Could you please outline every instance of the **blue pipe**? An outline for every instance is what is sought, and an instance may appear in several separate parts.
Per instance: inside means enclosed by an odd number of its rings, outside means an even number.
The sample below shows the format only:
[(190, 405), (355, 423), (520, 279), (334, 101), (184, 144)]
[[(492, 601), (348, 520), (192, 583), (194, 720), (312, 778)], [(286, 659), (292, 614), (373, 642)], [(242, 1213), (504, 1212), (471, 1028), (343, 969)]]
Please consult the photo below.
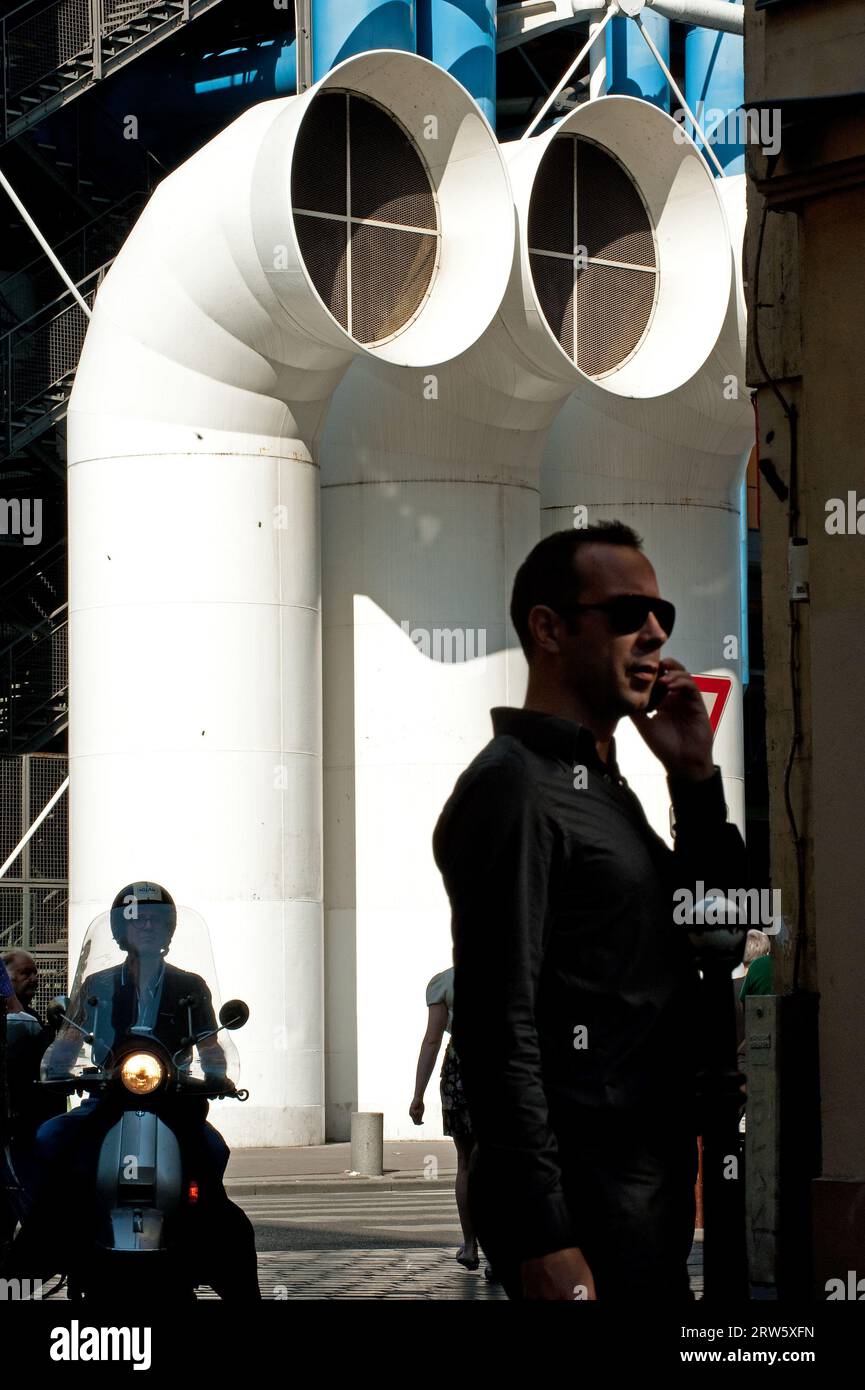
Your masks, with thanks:
[[(670, 112), (670, 90), (663, 73), (635, 23), (630, 19), (619, 16), (610, 23), (606, 31), (607, 89), (609, 93), (641, 97), (665, 111)], [(654, 12), (644, 10), (641, 15), (642, 22), (669, 68), (670, 55), (670, 21)]]
[(283, 36), (185, 58), (174, 67), (157, 69), (158, 56), (151, 63), (144, 58), (124, 69), (105, 88), (102, 101), (121, 126), (128, 112), (141, 113), (142, 138), (146, 141), (162, 137), (177, 122), (199, 122), (205, 139), (208, 127), (217, 128), (256, 103), (296, 92), (296, 45), (292, 32)]
[[(685, 98), (709, 137), (715, 128), (718, 139), (710, 141), (713, 150), (726, 174), (731, 175), (745, 173), (744, 144), (738, 137), (741, 133), (741, 121), (721, 124), (722, 118), (742, 107), (744, 100), (744, 76), (743, 37), (696, 26), (687, 32), (685, 40)], [(705, 119), (700, 119), (699, 104), (701, 102)], [(694, 131), (690, 131), (698, 144), (702, 144)]]
[(465, 87), (480, 105), (491, 125), (495, 128), (496, 110), (496, 0), (417, 0), (417, 51), (447, 71)]
[(345, 58), (380, 47), (416, 52), (416, 32), (414, 14), (414, 0), (311, 0), (313, 80), (318, 80)]
[(237, 51), (227, 50), (220, 54), (208, 55), (207, 66), (194, 82), (194, 91), (196, 96), (254, 84), (257, 88), (256, 99), (289, 95), (296, 93), (296, 43), (294, 38), (280, 40), (268, 40), (252, 48)]
[(742, 479), (739, 510), (740, 583), (740, 610), (741, 616), (740, 639), (740, 670), (743, 689), (747, 688), (750, 679), (749, 650), (748, 579), (748, 517), (747, 474)]

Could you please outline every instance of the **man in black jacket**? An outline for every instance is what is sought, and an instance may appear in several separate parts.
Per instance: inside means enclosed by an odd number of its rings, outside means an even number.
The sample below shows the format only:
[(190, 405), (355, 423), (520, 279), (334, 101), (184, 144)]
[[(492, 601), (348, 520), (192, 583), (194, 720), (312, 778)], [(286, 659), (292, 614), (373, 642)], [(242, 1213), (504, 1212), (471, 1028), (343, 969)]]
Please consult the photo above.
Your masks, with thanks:
[[(435, 829), (434, 852), (451, 901), (455, 974), (453, 1041), (478, 1142), (468, 1191), (482, 1246), (511, 1298), (635, 1300), (690, 1298), (687, 1261), (693, 1237), (696, 1160), (694, 1085), (699, 1050), (699, 980), (685, 932), (673, 924), (673, 892), (701, 880), (730, 887), (746, 883), (744, 846), (737, 828), (727, 824), (720, 770), (711, 762), (712, 733), (698, 687), (679, 662), (659, 657), (673, 627), (674, 607), (660, 597), (654, 571), (631, 528), (615, 522), (552, 535), (535, 547), (516, 576), (510, 613), (530, 666), (525, 707), (492, 711), (495, 736), (460, 777)], [(676, 826), (674, 851), (655, 834), (616, 765), (614, 730), (629, 715), (667, 773)], [(653, 693), (664, 702), (656, 714), (646, 714)]]
[(38, 966), (33, 956), (22, 948), (12, 948), (1, 954), (12, 994), (8, 1000), (0, 998), (0, 1008), (5, 1005), (7, 1030), (6, 1079), (8, 1090), (8, 1159), (11, 1165), (2, 1175), (3, 1185), (9, 1184), (10, 1202), (0, 1200), (0, 1242), (11, 1237), (23, 1192), (32, 1182), (35, 1163), (34, 1144), (36, 1132), (41, 1124), (66, 1110), (65, 1097), (44, 1093), (37, 1085), (42, 1057), (55, 1036), (32, 1007), (39, 980)]
[(41, 1060), (46, 1049), (54, 1040), (55, 1034), (32, 1008), (39, 980), (38, 966), (33, 956), (21, 947), (4, 951), (3, 958), (17, 1002), (16, 1008), (7, 1014), (8, 1042), (8, 1080), (12, 1138), (20, 1143), (30, 1143), (40, 1125), (51, 1116), (66, 1111), (65, 1098), (45, 1095), (37, 1086)]

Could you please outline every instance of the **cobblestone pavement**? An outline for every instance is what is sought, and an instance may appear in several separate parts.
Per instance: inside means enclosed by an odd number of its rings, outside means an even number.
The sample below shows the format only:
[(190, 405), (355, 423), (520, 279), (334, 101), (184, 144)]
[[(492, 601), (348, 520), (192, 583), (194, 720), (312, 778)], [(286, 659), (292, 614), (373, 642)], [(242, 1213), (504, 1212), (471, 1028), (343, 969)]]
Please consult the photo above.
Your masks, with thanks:
[(258, 1251), (282, 1249), (318, 1249), (414, 1246), (458, 1247), (462, 1241), (453, 1185), (420, 1182), (397, 1191), (360, 1187), (354, 1191), (324, 1192), (303, 1190), (287, 1193), (234, 1196), (255, 1225)]
[[(461, 1239), (453, 1188), (419, 1183), (399, 1192), (366, 1189), (336, 1193), (304, 1191), (238, 1199), (256, 1228), (261, 1292), (266, 1299), (356, 1299), (489, 1301), (506, 1299), (503, 1289), (483, 1278), (483, 1259), (477, 1272), (465, 1271), (453, 1258)], [(694, 1245), (689, 1263), (692, 1287), (697, 1297), (702, 1297), (702, 1244)], [(205, 1300), (216, 1298), (209, 1289), (200, 1289), (198, 1297)]]
[[(453, 1190), (420, 1184), (402, 1192), (306, 1193), (251, 1197), (240, 1202), (254, 1224), (259, 1238), (266, 1232), (280, 1243), (303, 1244), (307, 1248), (261, 1250), (259, 1257), (260, 1280), (263, 1296), (292, 1299), (505, 1300), (504, 1290), (483, 1278), (483, 1260), (477, 1272), (464, 1271), (453, 1258), (461, 1237)], [(702, 1297), (702, 1244), (695, 1242), (689, 1262), (692, 1287), (697, 1297)], [(333, 1249), (334, 1242), (349, 1241), (349, 1248)], [(429, 1244), (419, 1245), (426, 1236)]]
[[(444, 1249), (429, 1248), (312, 1250), (263, 1252), (259, 1257), (259, 1280), (264, 1299), (355, 1299), (488, 1301), (506, 1298), (504, 1291), (484, 1278), (482, 1265), (476, 1273), (463, 1270), (454, 1260), (454, 1246)], [(213, 1298), (209, 1290), (199, 1290), (199, 1299)]]

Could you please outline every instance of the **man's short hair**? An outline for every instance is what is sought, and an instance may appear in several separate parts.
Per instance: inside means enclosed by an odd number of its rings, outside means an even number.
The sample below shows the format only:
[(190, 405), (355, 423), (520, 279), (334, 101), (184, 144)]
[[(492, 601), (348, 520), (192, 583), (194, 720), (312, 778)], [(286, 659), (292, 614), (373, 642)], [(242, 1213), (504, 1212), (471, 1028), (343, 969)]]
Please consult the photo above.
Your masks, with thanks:
[(575, 570), (574, 559), (581, 547), (591, 544), (629, 547), (642, 550), (643, 541), (632, 528), (618, 520), (602, 521), (588, 527), (555, 532), (537, 544), (520, 567), (515, 577), (510, 608), (511, 619), (526, 657), (531, 657), (532, 643), (528, 623), (529, 614), (536, 605), (546, 605), (558, 613), (569, 604), (579, 600), (580, 586)]
[(743, 962), (747, 967), (756, 959), (770, 954), (771, 943), (767, 934), (757, 929), (748, 930), (744, 951)]

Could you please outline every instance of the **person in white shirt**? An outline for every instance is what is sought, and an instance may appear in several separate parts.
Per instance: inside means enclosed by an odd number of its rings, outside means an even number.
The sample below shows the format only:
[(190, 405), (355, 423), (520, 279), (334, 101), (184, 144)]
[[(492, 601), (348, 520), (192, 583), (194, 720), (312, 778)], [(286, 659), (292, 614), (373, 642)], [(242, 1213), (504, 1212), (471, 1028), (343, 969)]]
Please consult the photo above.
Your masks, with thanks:
[[(458, 1059), (449, 1036), (442, 1065), (440, 1087), (444, 1133), (453, 1139), (457, 1153), (457, 1173), (455, 1181), (455, 1194), (464, 1242), (456, 1253), (457, 1262), (470, 1271), (479, 1267), (478, 1246), (468, 1207), (467, 1192), (469, 1164), (476, 1143), (463, 1091)], [(444, 1032), (450, 1034), (452, 1026), (454, 969), (450, 967), (434, 976), (427, 986), (428, 1023), (418, 1059), (415, 1093), (409, 1109), (410, 1116), (416, 1125), (423, 1124), (424, 1094), (438, 1056)]]

